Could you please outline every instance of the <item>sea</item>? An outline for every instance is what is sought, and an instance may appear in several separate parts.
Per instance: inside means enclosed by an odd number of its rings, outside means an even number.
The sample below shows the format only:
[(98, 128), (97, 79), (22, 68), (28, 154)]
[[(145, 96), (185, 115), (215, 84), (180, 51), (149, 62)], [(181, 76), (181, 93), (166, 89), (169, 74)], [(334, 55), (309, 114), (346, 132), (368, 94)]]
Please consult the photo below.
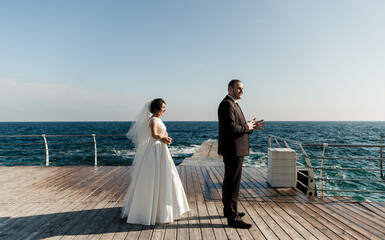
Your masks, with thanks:
[[(135, 154), (135, 147), (125, 136), (132, 122), (0, 122), (0, 166), (15, 166), (38, 165), (44, 166), (46, 162), (46, 146), (42, 135), (45, 134), (49, 153), (49, 162), (51, 166), (76, 165), (95, 165), (95, 143), (92, 134), (95, 134), (98, 165), (131, 165)], [(385, 135), (385, 122), (347, 122), (341, 121), (331, 122), (274, 121), (268, 122), (264, 130), (256, 130), (250, 136), (250, 155), (244, 159), (244, 167), (267, 167), (269, 136), (276, 136), (306, 144), (380, 144), (381, 137)], [(330, 159), (324, 159), (323, 167), (333, 169), (323, 171), (323, 179), (341, 179), (337, 181), (323, 180), (323, 189), (330, 190), (323, 193), (327, 196), (350, 196), (360, 201), (385, 202), (385, 194), (380, 192), (385, 192), (385, 181), (381, 181), (380, 162), (380, 147), (326, 147), (325, 157)], [(218, 123), (214, 121), (165, 121), (169, 136), (173, 138), (173, 142), (169, 147), (174, 162), (177, 166), (186, 158), (191, 157), (204, 140), (217, 140), (218, 134)], [(310, 158), (313, 167), (320, 167), (323, 147), (303, 147)], [(306, 163), (301, 150), (297, 145), (288, 143), (296, 151), (298, 162)], [(347, 192), (334, 192), (340, 190), (373, 191), (373, 193)], [(320, 177), (320, 170), (315, 170), (316, 177)], [(11, 137), (10, 135), (23, 135), (23, 137)], [(277, 147), (276, 143), (272, 140), (272, 147)], [(320, 181), (317, 181), (317, 188), (320, 189)], [(366, 181), (347, 181), (361, 179)], [(373, 169), (365, 171), (356, 169)], [(285, 146), (284, 142), (280, 142), (281, 146)], [(342, 168), (353, 170), (338, 170)]]

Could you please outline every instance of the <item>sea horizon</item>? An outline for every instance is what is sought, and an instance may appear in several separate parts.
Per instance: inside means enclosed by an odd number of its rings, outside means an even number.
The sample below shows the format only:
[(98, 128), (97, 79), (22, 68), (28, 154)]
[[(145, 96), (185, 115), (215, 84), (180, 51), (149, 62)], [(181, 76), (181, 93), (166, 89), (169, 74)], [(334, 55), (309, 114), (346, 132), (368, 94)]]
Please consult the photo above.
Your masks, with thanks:
[[(0, 123), (17, 123), (19, 122), (23, 123), (44, 122), (71, 122), (69, 123), (76, 122), (132, 122), (135, 120), (35, 120), (37, 121), (33, 120), (29, 121), (28, 120), (24, 121), (0, 121)], [(385, 122), (385, 120), (263, 120), (266, 122)], [(219, 122), (216, 120), (197, 120), (191, 121), (193, 120), (162, 120), (165, 122)]]

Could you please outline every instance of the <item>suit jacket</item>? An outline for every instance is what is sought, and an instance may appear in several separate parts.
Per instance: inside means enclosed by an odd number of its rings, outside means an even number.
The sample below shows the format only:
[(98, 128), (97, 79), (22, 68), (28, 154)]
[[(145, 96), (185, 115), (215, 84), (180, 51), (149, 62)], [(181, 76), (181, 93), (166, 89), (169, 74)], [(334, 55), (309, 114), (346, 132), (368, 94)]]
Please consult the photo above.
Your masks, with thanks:
[(253, 131), (249, 131), (246, 120), (241, 110), (232, 98), (228, 96), (226, 96), (219, 105), (218, 110), (219, 135), (218, 140), (218, 154), (224, 156), (232, 156), (236, 157), (247, 156), (249, 155), (249, 134)]

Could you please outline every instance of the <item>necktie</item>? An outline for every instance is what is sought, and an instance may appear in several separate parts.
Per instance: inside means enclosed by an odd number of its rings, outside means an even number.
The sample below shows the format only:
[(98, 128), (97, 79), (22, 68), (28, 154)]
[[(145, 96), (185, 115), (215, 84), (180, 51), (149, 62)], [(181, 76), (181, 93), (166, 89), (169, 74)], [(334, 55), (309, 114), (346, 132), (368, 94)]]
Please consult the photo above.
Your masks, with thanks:
[(237, 102), (236, 103), (236, 104), (242, 113), (243, 113), (242, 110)]

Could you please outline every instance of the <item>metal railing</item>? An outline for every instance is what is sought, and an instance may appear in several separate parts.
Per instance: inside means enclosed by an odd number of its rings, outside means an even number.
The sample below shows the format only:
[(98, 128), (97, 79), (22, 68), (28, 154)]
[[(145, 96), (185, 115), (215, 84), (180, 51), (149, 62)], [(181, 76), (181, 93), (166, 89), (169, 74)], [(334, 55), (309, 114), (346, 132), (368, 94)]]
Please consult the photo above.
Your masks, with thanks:
[[(325, 143), (321, 144), (307, 144), (271, 135), (269, 137), (269, 149), (272, 145), (272, 140), (273, 138), (277, 147), (281, 148), (280, 141), (284, 143), (286, 148), (291, 148), (289, 143), (298, 146), (302, 152), (302, 156), (305, 160), (305, 164), (304, 164), (297, 160), (297, 165), (301, 166), (308, 170), (308, 174), (304, 174), (301, 170), (297, 170), (297, 174), (306, 177), (308, 181), (307, 185), (299, 181), (296, 183), (308, 189), (307, 190), (306, 194), (312, 196), (319, 192), (322, 197), (324, 192), (343, 192), (366, 193), (385, 193), (385, 191), (369, 190), (343, 189), (325, 189), (323, 183), (327, 181), (332, 182), (347, 182), (374, 183), (385, 182), (383, 163), (383, 149), (385, 146), (383, 143), (385, 136), (381, 136), (380, 140), (380, 144), (329, 144)], [(326, 151), (331, 148), (346, 148), (350, 149), (365, 148), (378, 148), (380, 151), (380, 158), (366, 157), (326, 157)], [(332, 178), (324, 177), (326, 171), (353, 171), (376, 172), (380, 172), (380, 177), (376, 179), (340, 178)], [(346, 167), (342, 168), (332, 167), (325, 167), (325, 162), (330, 160), (341, 161), (360, 161), (379, 162), (379, 168), (360, 168)], [(311, 156), (306, 152), (304, 147), (311, 148), (321, 148), (322, 152), (322, 155), (318, 157)], [(311, 160), (318, 160), (319, 167), (314, 167)], [(319, 188), (316, 190), (316, 181), (319, 181)], [(316, 177), (314, 172), (315, 170), (319, 172), (319, 176)]]
[[(126, 139), (126, 135), (98, 135), (94, 134), (84, 135), (49, 135), (44, 134), (40, 135), (0, 135), (0, 156), (0, 160), (3, 158), (45, 158), (45, 165), (50, 166), (50, 158), (55, 157), (92, 157), (96, 167), (98, 164), (98, 156), (116, 156), (107, 154), (98, 155), (98, 149), (97, 138), (110, 138)], [(83, 154), (79, 155), (73, 154), (69, 155), (51, 154), (56, 151), (64, 152), (77, 151), (90, 151), (94, 154)], [(8, 139), (6, 138), (27, 139), (35, 138), (35, 143), (30, 140), (27, 142), (18, 140), (22, 142), (16, 143), (13, 140), (10, 144), (1, 140)], [(6, 153), (29, 152), (38, 152), (40, 151), (44, 151), (46, 155), (35, 155), (37, 154), (21, 155), (8, 154)], [(115, 144), (122, 145), (131, 144), (128, 140), (124, 142), (100, 142), (98, 146), (102, 145)], [(90, 146), (87, 148), (53, 148), (53, 146), (67, 146), (70, 145), (78, 145)], [(48, 141), (51, 139), (66, 138), (77, 139), (77, 142), (74, 141), (68, 142)], [(20, 147), (31, 146), (35, 148), (21, 148)], [(15, 149), (8, 149), (16, 146), (20, 148)], [(9, 164), (9, 162), (3, 162), (3, 164)], [(43, 140), (41, 143), (38, 139)], [(127, 150), (125, 149), (117, 149), (120, 150)]]

